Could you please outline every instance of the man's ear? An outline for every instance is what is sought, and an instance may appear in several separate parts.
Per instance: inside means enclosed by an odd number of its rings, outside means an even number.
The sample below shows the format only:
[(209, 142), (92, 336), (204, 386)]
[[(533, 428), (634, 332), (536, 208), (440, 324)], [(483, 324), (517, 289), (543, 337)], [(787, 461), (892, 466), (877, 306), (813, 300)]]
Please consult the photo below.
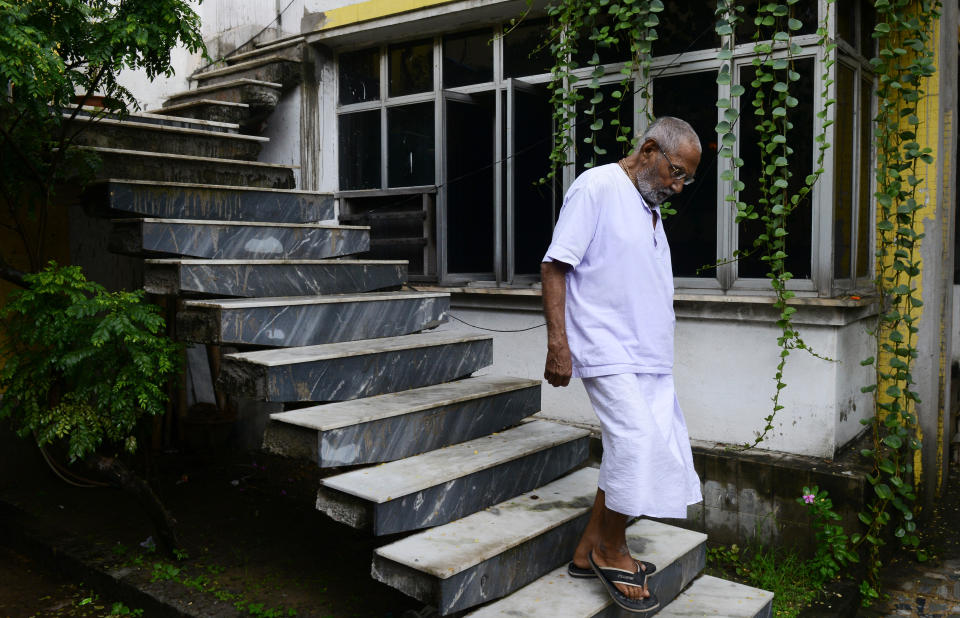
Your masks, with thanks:
[(637, 151), (641, 156), (642, 159), (647, 160), (651, 157), (657, 154), (658, 148), (655, 140), (648, 138), (638, 147)]

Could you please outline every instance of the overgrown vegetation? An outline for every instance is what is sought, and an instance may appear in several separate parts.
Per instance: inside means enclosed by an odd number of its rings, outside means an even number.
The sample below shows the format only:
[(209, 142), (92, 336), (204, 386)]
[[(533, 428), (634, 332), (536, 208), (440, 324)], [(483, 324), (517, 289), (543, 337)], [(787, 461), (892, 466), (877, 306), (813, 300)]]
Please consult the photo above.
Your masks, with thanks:
[(164, 335), (164, 322), (157, 307), (145, 302), (143, 291), (109, 293), (100, 285), (86, 280), (78, 267), (59, 267), (52, 263), (41, 272), (24, 276), (27, 289), (13, 293), (8, 303), (0, 311), (0, 393), (0, 419), (7, 419), (20, 436), (32, 438), (41, 449), (63, 443), (70, 462), (80, 461), (136, 495), (146, 506), (167, 549), (177, 545), (172, 529), (172, 521), (148, 485), (121, 463), (118, 456), (137, 450), (137, 429), (142, 418), (164, 414), (167, 397), (164, 384), (178, 369), (178, 347)]
[[(94, 154), (74, 147), (77, 136), (91, 124), (75, 121), (82, 114), (98, 119), (108, 115), (122, 117), (138, 106), (134, 97), (118, 80), (122, 70), (143, 70), (149, 78), (172, 74), (171, 50), (180, 44), (190, 52), (203, 50), (199, 19), (186, 0), (0, 0), (0, 84), (4, 84), (4, 96), (0, 97), (0, 195), (5, 207), (0, 223), (8, 240), (0, 249), (0, 277), (22, 286), (22, 271), (35, 272), (43, 267), (47, 254), (49, 210), (57, 190), (66, 184), (81, 185), (90, 179), (98, 164)], [(15, 263), (12, 256), (18, 253), (26, 254), (25, 264)], [(99, 107), (82, 110), (81, 106), (95, 104)]]

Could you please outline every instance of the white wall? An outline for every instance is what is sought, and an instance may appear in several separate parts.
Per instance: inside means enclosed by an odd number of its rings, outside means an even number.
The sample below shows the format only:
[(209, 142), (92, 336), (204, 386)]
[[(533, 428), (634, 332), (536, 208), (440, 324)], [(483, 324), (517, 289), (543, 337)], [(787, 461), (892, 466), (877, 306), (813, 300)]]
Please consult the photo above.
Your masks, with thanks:
[[(677, 322), (675, 374), (678, 394), (692, 439), (716, 443), (739, 444), (750, 442), (765, 424), (763, 419), (772, 411), (773, 379), (779, 348), (775, 345), (779, 330), (773, 325), (757, 321), (679, 317)], [(863, 368), (859, 361), (873, 354), (865, 320), (843, 325), (805, 325), (800, 328), (805, 341), (820, 354), (835, 358), (840, 362), (823, 361), (797, 350), (788, 358), (781, 401), (785, 408), (777, 413), (775, 428), (759, 448), (832, 459), (836, 450), (863, 430), (859, 420), (871, 415), (870, 396), (860, 393), (860, 387), (868, 382), (869, 368)], [(520, 333), (489, 333), (452, 321), (440, 328), (457, 332), (490, 334), (494, 339), (494, 364), (481, 373), (542, 379), (547, 334), (544, 327)], [(568, 388), (555, 388), (544, 382), (542, 394), (542, 416), (595, 427), (599, 426), (580, 381), (574, 380)], [(450, 313), (472, 324), (491, 329), (519, 329), (544, 323), (540, 311), (514, 311), (457, 307), (455, 303)]]

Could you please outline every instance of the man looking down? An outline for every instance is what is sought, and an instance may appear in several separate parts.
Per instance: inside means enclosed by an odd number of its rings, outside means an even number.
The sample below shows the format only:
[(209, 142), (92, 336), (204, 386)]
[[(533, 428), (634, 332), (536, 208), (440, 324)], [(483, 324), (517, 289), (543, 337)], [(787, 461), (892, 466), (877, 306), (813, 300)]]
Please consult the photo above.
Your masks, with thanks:
[(686, 518), (687, 505), (701, 501), (699, 480), (694, 469), (686, 425), (675, 394), (672, 372), (674, 349), (673, 279), (669, 249), (658, 205), (691, 183), (700, 160), (701, 146), (694, 130), (683, 120), (663, 116), (650, 125), (634, 152), (617, 163), (595, 167), (581, 174), (568, 189), (552, 241), (541, 264), (543, 304), (547, 323), (548, 345), (544, 378), (555, 387), (568, 385), (571, 377), (581, 378), (601, 425), (603, 454), (596, 497), (589, 522), (567, 569), (571, 577), (598, 577), (619, 607), (639, 613), (654, 611), (660, 603), (645, 585), (657, 566), (632, 557), (625, 541), (627, 519), (639, 516)]

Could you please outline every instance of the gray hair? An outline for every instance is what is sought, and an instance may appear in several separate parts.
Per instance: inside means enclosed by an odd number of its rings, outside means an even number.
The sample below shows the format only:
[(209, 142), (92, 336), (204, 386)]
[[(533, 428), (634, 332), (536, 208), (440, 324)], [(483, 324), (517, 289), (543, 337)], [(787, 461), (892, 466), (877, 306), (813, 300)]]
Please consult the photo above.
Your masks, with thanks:
[(668, 116), (663, 116), (656, 119), (645, 131), (639, 143), (638, 147), (648, 139), (654, 139), (665, 151), (676, 152), (684, 144), (690, 144), (694, 146), (697, 152), (701, 154), (701, 146), (699, 138), (690, 124), (679, 118)]

